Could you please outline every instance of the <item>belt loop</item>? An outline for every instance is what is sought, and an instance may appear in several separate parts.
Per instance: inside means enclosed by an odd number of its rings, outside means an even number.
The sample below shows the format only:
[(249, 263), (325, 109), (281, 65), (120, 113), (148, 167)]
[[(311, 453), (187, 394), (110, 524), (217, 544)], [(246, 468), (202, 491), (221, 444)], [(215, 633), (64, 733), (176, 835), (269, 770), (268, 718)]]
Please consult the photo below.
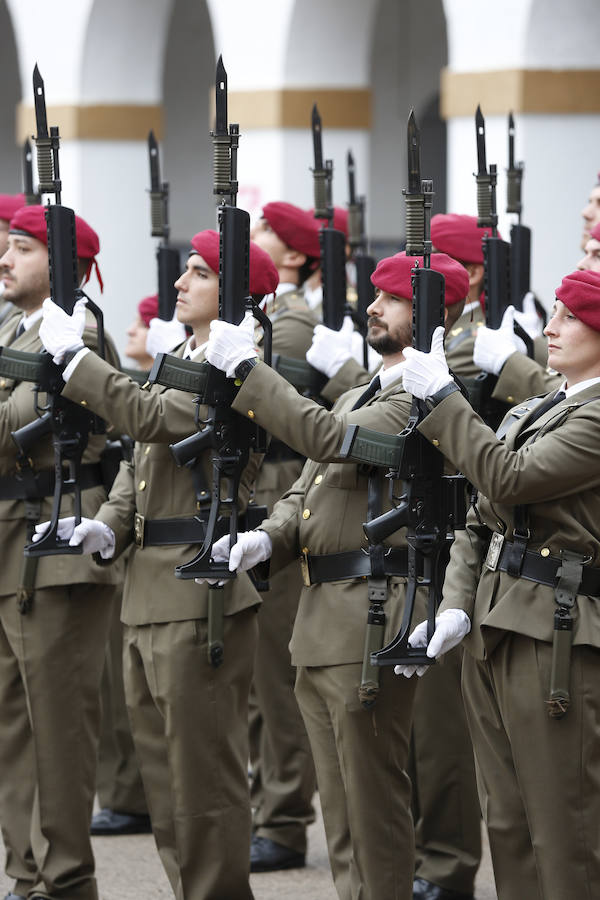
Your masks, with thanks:
[(304, 547), (301, 552), (300, 564), (303, 582), (304, 586), (311, 586), (308, 550), (308, 548)]
[(144, 516), (136, 512), (134, 516), (134, 540), (135, 544), (139, 549), (143, 549), (144, 543), (145, 520)]

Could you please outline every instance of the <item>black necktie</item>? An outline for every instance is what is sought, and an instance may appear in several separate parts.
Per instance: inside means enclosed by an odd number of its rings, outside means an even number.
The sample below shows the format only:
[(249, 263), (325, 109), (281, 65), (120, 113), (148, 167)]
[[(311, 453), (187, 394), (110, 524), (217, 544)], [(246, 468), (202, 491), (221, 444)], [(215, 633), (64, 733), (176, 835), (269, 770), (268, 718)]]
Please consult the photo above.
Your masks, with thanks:
[(364, 392), (359, 397), (353, 406), (352, 410), (358, 409), (367, 403), (381, 388), (381, 384), (379, 376), (375, 376)]
[(523, 420), (523, 425), (518, 434), (515, 443), (515, 448), (519, 447), (522, 442), (522, 432), (529, 429), (531, 425), (545, 414), (546, 412), (566, 398), (565, 392), (561, 390), (554, 395), (545, 399), (536, 406), (528, 417)]
[(22, 334), (24, 333), (25, 329), (24, 321), (22, 318), (17, 327), (16, 333), (15, 337), (17, 338)]

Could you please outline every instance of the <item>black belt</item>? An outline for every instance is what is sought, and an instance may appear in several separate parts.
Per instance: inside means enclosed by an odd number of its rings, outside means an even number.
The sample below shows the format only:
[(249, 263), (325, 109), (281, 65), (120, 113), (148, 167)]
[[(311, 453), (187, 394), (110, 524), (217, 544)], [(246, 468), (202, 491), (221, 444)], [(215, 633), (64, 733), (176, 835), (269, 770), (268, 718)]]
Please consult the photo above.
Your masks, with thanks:
[[(54, 494), (55, 486), (55, 470), (46, 470), (36, 471), (27, 468), (12, 476), (0, 477), (0, 500), (13, 500), (40, 499)], [(102, 469), (99, 463), (81, 465), (77, 485), (82, 490), (104, 484)], [(68, 493), (74, 490), (74, 484), (64, 483), (64, 492)], [(63, 479), (68, 479), (68, 472), (63, 469)]]
[[(307, 551), (303, 551), (301, 562), (304, 584), (308, 586), (312, 584), (336, 581), (351, 578), (366, 577), (371, 574), (371, 562), (368, 553), (362, 550), (356, 550), (324, 555), (310, 555)], [(407, 548), (391, 548), (384, 557), (384, 570), (386, 575), (408, 576)]]
[(305, 457), (300, 454), (290, 447), (281, 441), (272, 439), (270, 443), (264, 458), (264, 461), (269, 462), (281, 462), (296, 459), (304, 462)]
[(146, 546), (153, 546), (203, 543), (205, 535), (205, 524), (201, 519), (193, 517), (149, 520), (136, 512), (134, 519), (134, 542), (140, 549)]
[[(555, 588), (558, 578), (557, 572), (562, 563), (560, 558), (548, 556), (543, 558), (539, 552), (526, 551), (523, 558), (523, 564), (520, 577)], [(579, 590), (580, 594), (589, 596), (600, 597), (600, 569), (584, 568), (582, 581)], [(507, 559), (513, 544), (505, 540), (498, 562), (497, 568), (503, 571), (507, 571)]]

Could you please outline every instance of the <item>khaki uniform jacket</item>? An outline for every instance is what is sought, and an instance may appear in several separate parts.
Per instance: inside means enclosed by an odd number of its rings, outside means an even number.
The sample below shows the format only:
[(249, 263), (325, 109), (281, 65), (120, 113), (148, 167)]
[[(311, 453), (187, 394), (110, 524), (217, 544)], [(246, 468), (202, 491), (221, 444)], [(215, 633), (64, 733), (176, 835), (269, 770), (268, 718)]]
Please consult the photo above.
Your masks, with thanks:
[[(133, 464), (122, 463), (108, 501), (100, 509), (97, 516), (112, 528), (116, 538), (115, 559), (133, 543), (134, 516), (136, 512), (149, 519), (196, 516), (198, 512), (193, 478), (189, 468), (177, 468), (168, 445), (189, 436), (196, 431), (194, 395), (156, 385), (144, 391), (128, 377), (90, 353), (81, 360), (65, 388), (64, 395), (78, 402), (85, 401), (93, 411), (109, 418), (117, 432), (129, 434), (136, 441)], [(199, 551), (200, 545), (134, 546), (128, 560), (123, 602), (122, 621), (129, 626), (207, 617), (208, 587), (189, 580), (175, 579), (174, 566), (190, 561)], [(259, 603), (260, 599), (245, 573), (227, 583), (224, 590), (225, 615), (229, 615)], [(243, 476), (240, 492), (240, 508), (245, 509), (251, 484), (261, 459), (261, 455), (253, 454)], [(209, 451), (205, 451), (201, 459), (208, 490), (213, 482)], [(182, 357), (182, 347), (172, 355)]]
[[(554, 588), (486, 568), (483, 562), (490, 531), (502, 531), (510, 541), (513, 537), (515, 504), (527, 504), (531, 537), (527, 549), (536, 553), (546, 547), (555, 558), (565, 549), (590, 556), (589, 566), (600, 569), (600, 443), (596, 437), (600, 423), (600, 386), (596, 384), (557, 404), (527, 428), (528, 415), (511, 426), (502, 442), (485, 426), (458, 392), (450, 396), (437, 406), (418, 427), (429, 440), (437, 440), (442, 451), (481, 492), (477, 506), (484, 526), (480, 526), (473, 511), (469, 513), (467, 531), (457, 533), (445, 582), (442, 608), (461, 608), (470, 616), (473, 628), (463, 643), (476, 658), (484, 658), (508, 630), (547, 642), (553, 640)], [(579, 595), (574, 612), (574, 643), (600, 647), (600, 601)], [(515, 438), (520, 432), (527, 440), (519, 450), (514, 450)]]
[[(354, 389), (343, 396), (331, 412), (301, 396), (276, 373), (259, 363), (251, 372), (240, 389), (232, 408), (253, 418), (278, 438), (309, 457), (300, 477), (274, 508), (272, 515), (261, 526), (272, 538), (271, 570), (276, 572), (301, 555), (303, 548), (316, 555), (368, 548), (361, 524), (367, 519), (368, 476), (354, 462), (340, 462), (338, 454), (348, 424), (358, 424), (387, 433), (397, 433), (406, 425), (411, 406), (411, 397), (404, 392), (399, 379), (358, 410), (350, 411), (364, 388)], [(303, 588), (291, 643), (292, 663), (297, 666), (316, 666), (355, 663), (362, 660), (368, 604), (366, 579), (347, 579), (338, 582), (317, 584)], [(386, 607), (387, 619), (385, 639), (390, 640), (399, 630), (402, 612), (405, 578), (389, 578), (390, 586)], [(404, 530), (390, 537), (389, 546), (405, 546)], [(383, 512), (391, 507), (384, 487)]]
[(445, 339), (445, 350), (449, 366), (459, 377), (472, 378), (479, 374), (480, 370), (476, 367), (473, 361), (473, 347), (478, 328), (485, 324), (484, 315), (480, 305), (462, 314), (448, 333)]
[(546, 361), (543, 365), (520, 353), (514, 353), (509, 356), (501, 370), (492, 396), (498, 400), (511, 405), (518, 404), (529, 398), (548, 393), (559, 388), (564, 380), (562, 376), (547, 366), (547, 343), (545, 339), (546, 347)]
[[(17, 477), (18, 451), (11, 437), (11, 432), (35, 420), (33, 384), (26, 382), (20, 382), (5, 378), (0, 378), (0, 476)], [(7, 595), (15, 593), (20, 582), (20, 573), (27, 537), (24, 500), (0, 500), (0, 536), (3, 563), (0, 594)], [(36, 584), (37, 588), (82, 583), (117, 583), (122, 580), (122, 570), (118, 566), (112, 571), (100, 570), (87, 555), (57, 555), (38, 558)], [(39, 336), (40, 319), (16, 339), (16, 332), (21, 316), (13, 315), (0, 330), (0, 345), (27, 352), (41, 352), (43, 348)], [(54, 470), (54, 454), (51, 435), (47, 435), (32, 449), (30, 457), (35, 470)], [(82, 491), (82, 516), (93, 517), (106, 496), (105, 488), (100, 485)], [(106, 443), (106, 435), (91, 435), (83, 457), (83, 464), (97, 462)], [(97, 347), (97, 330), (92, 326), (93, 318), (89, 315), (83, 338), (89, 347)], [(42, 501), (40, 522), (51, 520), (52, 497), (47, 497)], [(73, 516), (73, 495), (69, 494), (62, 501), (61, 516)], [(39, 395), (40, 405), (46, 405), (46, 394)]]

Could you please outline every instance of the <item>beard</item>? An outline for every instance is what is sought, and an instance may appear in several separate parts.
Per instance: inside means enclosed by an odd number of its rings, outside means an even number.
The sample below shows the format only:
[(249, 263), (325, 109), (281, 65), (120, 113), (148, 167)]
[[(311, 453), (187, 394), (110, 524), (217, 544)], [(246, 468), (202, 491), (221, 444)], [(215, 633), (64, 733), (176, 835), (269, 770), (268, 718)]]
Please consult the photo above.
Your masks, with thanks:
[(399, 353), (406, 347), (412, 345), (412, 326), (408, 324), (393, 331), (389, 331), (386, 326), (382, 325), (379, 319), (371, 319), (368, 324), (370, 329), (371, 325), (376, 324), (382, 329), (386, 330), (375, 338), (368, 333), (367, 341), (370, 346), (377, 352), (383, 356)]

